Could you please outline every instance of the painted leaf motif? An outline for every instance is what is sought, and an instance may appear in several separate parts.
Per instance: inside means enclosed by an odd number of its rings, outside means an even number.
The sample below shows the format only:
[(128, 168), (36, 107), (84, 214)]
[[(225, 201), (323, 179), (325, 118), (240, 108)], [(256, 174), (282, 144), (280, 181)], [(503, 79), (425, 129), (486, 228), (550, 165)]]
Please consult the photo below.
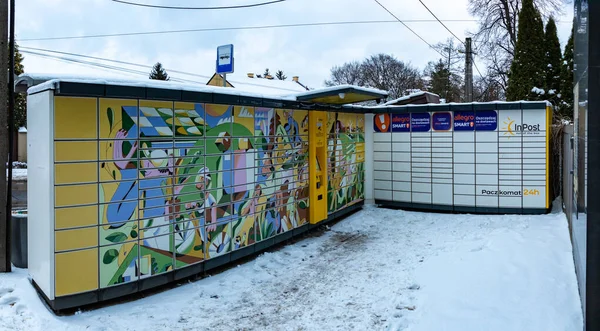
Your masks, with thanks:
[(105, 264), (109, 264), (113, 262), (118, 256), (119, 254), (117, 250), (115, 249), (111, 249), (107, 251), (106, 251), (103, 257), (103, 263)]
[(128, 238), (127, 235), (121, 232), (117, 232), (107, 236), (105, 239), (111, 242), (115, 243), (119, 243), (124, 241)]
[(109, 123), (110, 129), (112, 132), (112, 129), (114, 121), (114, 112), (110, 106), (107, 110), (107, 115)]

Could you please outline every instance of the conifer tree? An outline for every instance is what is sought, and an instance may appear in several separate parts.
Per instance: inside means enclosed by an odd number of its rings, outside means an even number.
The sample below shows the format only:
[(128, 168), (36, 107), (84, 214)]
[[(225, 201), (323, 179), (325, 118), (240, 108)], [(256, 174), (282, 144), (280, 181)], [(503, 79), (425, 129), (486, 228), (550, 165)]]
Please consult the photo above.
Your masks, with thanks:
[(170, 79), (166, 71), (160, 62), (157, 62), (153, 67), (153, 68), (150, 74), (149, 78), (155, 80), (162, 80), (167, 81)]
[(560, 102), (561, 90), (560, 92), (561, 84), (562, 54), (559, 40), (558, 38), (556, 25), (554, 20), (551, 16), (546, 26), (544, 46), (545, 48), (545, 63), (547, 67), (546, 69), (545, 86), (544, 88), (546, 92), (547, 99), (556, 105)]
[(559, 113), (564, 117), (572, 119), (573, 117), (574, 97), (573, 93), (574, 81), (573, 73), (574, 69), (573, 50), (574, 46), (573, 35), (573, 28), (570, 37), (565, 47), (561, 73), (561, 101), (559, 105)]
[(540, 100), (545, 98), (543, 90), (545, 83), (547, 64), (545, 64), (544, 47), (544, 32), (542, 19), (540, 13), (534, 6), (532, 0), (523, 0), (519, 20), (518, 32), (514, 58), (510, 69), (507, 92), (506, 96), (508, 101), (517, 100)]
[(278, 70), (276, 73), (276, 78), (279, 80), (286, 80), (287, 78), (287, 77), (282, 70)]
[[(27, 123), (26, 97), (24, 94), (23, 94), (15, 94), (15, 107), (14, 112), (15, 128), (26, 127)], [(14, 72), (16, 76), (18, 76), (24, 73), (24, 67), (22, 63), (24, 58), (20, 52), (17, 44), (15, 42), (15, 65)]]

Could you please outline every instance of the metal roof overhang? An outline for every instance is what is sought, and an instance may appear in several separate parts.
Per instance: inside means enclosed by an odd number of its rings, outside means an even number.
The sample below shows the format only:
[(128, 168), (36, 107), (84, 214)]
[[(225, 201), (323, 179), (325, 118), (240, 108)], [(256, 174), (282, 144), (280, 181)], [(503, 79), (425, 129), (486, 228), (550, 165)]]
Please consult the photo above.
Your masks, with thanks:
[(372, 89), (367, 89), (355, 87), (344, 87), (336, 88), (334, 87), (323, 90), (317, 90), (300, 94), (296, 97), (298, 101), (303, 102), (334, 104), (340, 105), (377, 100), (377, 101), (385, 99), (388, 94), (387, 92), (379, 91)]

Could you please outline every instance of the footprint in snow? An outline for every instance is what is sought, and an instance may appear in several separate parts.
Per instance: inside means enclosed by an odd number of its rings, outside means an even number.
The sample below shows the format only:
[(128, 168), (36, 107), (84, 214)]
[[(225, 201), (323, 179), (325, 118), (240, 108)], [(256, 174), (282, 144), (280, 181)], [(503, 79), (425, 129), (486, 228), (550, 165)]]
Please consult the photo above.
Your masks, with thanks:
[(9, 296), (8, 297), (4, 297), (1, 299), (0, 300), (0, 305), (8, 305), (13, 306), (18, 302), (18, 298), (17, 297)]
[(11, 288), (1, 288), (0, 291), (0, 297), (1, 299), (4, 295), (12, 293), (15, 290)]

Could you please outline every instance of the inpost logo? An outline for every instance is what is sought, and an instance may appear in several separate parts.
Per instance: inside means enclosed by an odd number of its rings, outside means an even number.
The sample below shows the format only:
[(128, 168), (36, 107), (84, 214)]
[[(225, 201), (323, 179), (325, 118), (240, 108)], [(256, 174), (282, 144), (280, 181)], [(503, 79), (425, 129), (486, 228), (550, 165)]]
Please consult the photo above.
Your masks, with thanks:
[(510, 136), (514, 136), (515, 134), (513, 130), (513, 125), (515, 121), (516, 120), (513, 120), (509, 117), (507, 117), (507, 120), (502, 122), (506, 125), (501, 129), (505, 131), (504, 133), (505, 137), (507, 134), (510, 138)]
[(516, 135), (518, 133), (524, 134), (525, 133), (536, 133), (540, 131), (541, 124), (529, 124), (525, 123), (521, 124), (516, 124), (514, 120), (509, 117), (506, 118), (508, 119), (502, 122), (506, 125), (501, 129), (505, 131), (503, 135), (511, 137)]

